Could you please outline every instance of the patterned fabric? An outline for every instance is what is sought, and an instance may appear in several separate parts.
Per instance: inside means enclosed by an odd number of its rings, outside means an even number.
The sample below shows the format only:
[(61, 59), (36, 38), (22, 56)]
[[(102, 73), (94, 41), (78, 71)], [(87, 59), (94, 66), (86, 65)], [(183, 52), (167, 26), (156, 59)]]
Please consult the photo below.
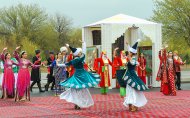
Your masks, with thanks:
[(176, 93), (175, 80), (175, 74), (174, 65), (173, 61), (174, 63), (173, 59), (168, 59), (168, 72), (167, 70), (168, 74), (168, 78), (169, 88), (169, 93), (170, 95), (174, 95), (175, 97)]
[(148, 104), (141, 108), (140, 107), (138, 112), (128, 112), (128, 108), (127, 108), (122, 104), (123, 100), (119, 97), (118, 93), (114, 94), (114, 93), (107, 95), (108, 96), (97, 94), (93, 94), (92, 97), (94, 101), (94, 106), (87, 109), (82, 110), (78, 111), (79, 110), (74, 110), (74, 105), (71, 103), (66, 102), (65, 100), (61, 100), (56, 97), (52, 96), (39, 96), (35, 97), (35, 96), (32, 97), (30, 102), (21, 102), (17, 103), (12, 100), (6, 100), (0, 99), (0, 117), (3, 118), (18, 118), (22, 117), (37, 118), (43, 117), (50, 118), (189, 118), (190, 114), (189, 110), (190, 106), (189, 107), (190, 101), (190, 92), (187, 90), (183, 91), (183, 90), (178, 92), (178, 96), (172, 97), (165, 96), (161, 94), (157, 91), (148, 92), (144, 92), (145, 95), (149, 101), (148, 100)]
[(139, 62), (137, 62), (135, 57), (133, 57), (131, 61), (129, 61), (127, 65), (128, 67), (128, 69), (124, 78), (124, 80), (125, 84), (126, 84), (139, 91), (144, 91), (148, 89), (141, 79), (137, 76), (137, 74), (135, 70), (136, 66), (138, 63)]
[(64, 90), (64, 88), (60, 86), (60, 83), (67, 79), (67, 76), (66, 67), (62, 67), (57, 65), (58, 64), (62, 64), (66, 63), (66, 55), (65, 58), (62, 60), (57, 60), (53, 62), (55, 63), (54, 66), (55, 64), (53, 71), (54, 71), (53, 74), (54, 72), (55, 82), (55, 86), (59, 93), (60, 92), (63, 90)]
[(94, 73), (87, 72), (84, 68), (83, 64), (84, 64), (85, 55), (84, 54), (80, 57), (78, 57), (68, 63), (65, 64), (68, 66), (73, 65), (75, 69), (75, 71), (74, 75), (67, 79), (63, 82), (60, 83), (60, 85), (65, 87), (79, 89), (87, 88), (97, 86), (97, 84), (98, 84), (100, 80), (100, 76), (98, 74)]

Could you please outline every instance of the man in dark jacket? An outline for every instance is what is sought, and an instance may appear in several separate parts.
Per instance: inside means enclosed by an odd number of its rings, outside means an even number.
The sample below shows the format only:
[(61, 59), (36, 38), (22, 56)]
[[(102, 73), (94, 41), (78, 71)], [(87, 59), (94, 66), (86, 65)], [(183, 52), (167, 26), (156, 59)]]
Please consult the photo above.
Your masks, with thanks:
[(53, 73), (53, 68), (52, 64), (55, 60), (54, 52), (50, 52), (49, 54), (49, 58), (47, 60), (48, 69), (47, 67), (48, 71), (47, 78), (48, 78), (47, 83), (45, 86), (45, 90), (48, 91), (49, 86), (52, 82), (51, 90), (53, 90), (55, 85), (55, 79)]
[[(31, 81), (33, 81), (30, 88), (31, 93), (32, 91), (33, 86), (37, 83), (38, 89), (39, 87), (39, 92), (46, 92), (42, 90), (41, 85), (41, 76), (40, 67), (34, 67), (36, 68), (32, 68), (31, 75)], [(41, 65), (40, 50), (35, 50), (36, 56), (33, 57), (32, 61), (34, 65)]]

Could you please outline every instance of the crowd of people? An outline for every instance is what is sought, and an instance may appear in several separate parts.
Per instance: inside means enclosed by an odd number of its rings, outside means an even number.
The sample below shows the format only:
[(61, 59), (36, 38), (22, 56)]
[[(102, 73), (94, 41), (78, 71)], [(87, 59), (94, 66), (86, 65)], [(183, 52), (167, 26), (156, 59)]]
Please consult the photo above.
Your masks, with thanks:
[[(60, 52), (58, 52), (55, 56), (54, 52), (49, 52), (49, 56), (46, 61), (42, 62), (40, 55), (40, 50), (36, 50), (32, 62), (28, 59), (26, 50), (19, 53), (20, 47), (16, 47), (12, 58), (10, 53), (4, 48), (1, 55), (3, 73), (2, 80), (2, 99), (11, 98), (15, 98), (15, 101), (21, 101), (30, 100), (30, 94), (33, 90), (33, 86), (37, 83), (40, 92), (47, 92), (51, 83), (51, 90), (55, 90), (55, 94), (59, 95), (60, 99), (63, 99), (74, 104), (75, 104), (75, 109), (79, 109), (89, 107), (95, 104), (88, 89), (88, 88), (98, 86), (100, 87), (100, 91), (102, 95), (106, 95), (108, 93), (108, 89), (111, 85), (110, 74), (110, 67), (112, 67), (112, 76), (113, 78), (117, 77), (117, 82), (116, 86), (120, 89), (120, 96), (125, 99), (123, 104), (127, 107), (129, 107), (129, 111), (133, 112), (138, 111), (138, 107), (144, 106), (148, 101), (142, 92), (148, 89), (146, 85), (146, 60), (143, 53), (140, 54), (139, 58), (137, 58), (137, 50), (139, 39), (131, 48), (127, 42), (128, 50), (127, 52), (123, 50), (117, 55), (118, 48), (114, 49), (113, 56), (113, 63), (108, 57), (106, 52), (102, 50), (101, 56), (95, 59), (93, 69), (89, 68), (85, 61), (85, 55), (86, 49), (85, 42), (83, 42), (83, 48), (74, 48), (67, 44), (60, 48)], [(179, 91), (181, 89), (181, 80), (180, 65), (186, 64), (182, 60), (178, 55), (176, 50), (173, 54), (170, 50), (167, 54), (166, 48), (163, 48), (159, 53), (160, 65), (156, 80), (161, 82), (161, 86), (160, 90), (163, 94), (176, 96), (176, 85)], [(48, 72), (47, 77), (47, 83), (45, 86), (45, 91), (43, 90), (41, 84), (41, 74), (40, 69), (41, 65), (47, 67)], [(70, 49), (71, 53), (69, 55), (67, 50)], [(31, 75), (30, 72), (29, 67), (31, 67)], [(90, 69), (92, 72), (87, 71)], [(176, 82), (174, 81), (177, 76)], [(30, 80), (32, 82), (30, 85)]]

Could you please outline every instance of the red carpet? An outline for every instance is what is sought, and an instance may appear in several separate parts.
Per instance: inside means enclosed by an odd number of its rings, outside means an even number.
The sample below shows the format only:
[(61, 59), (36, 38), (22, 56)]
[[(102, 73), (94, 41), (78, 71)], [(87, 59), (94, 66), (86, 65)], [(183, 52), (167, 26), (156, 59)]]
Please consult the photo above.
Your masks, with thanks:
[(158, 118), (162, 117), (167, 118), (169, 117), (174, 118), (183, 118), (190, 117), (190, 91), (179, 91), (178, 93), (177, 91), (177, 96), (165, 96), (160, 93), (161, 92), (145, 92), (145, 94), (148, 99), (148, 104), (145, 106), (139, 109), (139, 111), (135, 113), (130, 112), (129, 113), (127, 108), (123, 106), (123, 99), (118, 96), (120, 95), (116, 94), (102, 95), (93, 95), (94, 100), (96, 104), (92, 107), (87, 109), (83, 109), (78, 111), (74, 110), (74, 105), (70, 103), (68, 103), (63, 100), (61, 100), (57, 97), (33, 97), (30, 102), (19, 102), (15, 103), (13, 99), (5, 100), (0, 99), (0, 118), (21, 117), (28, 117), (26, 118), (32, 117), (55, 118), (53, 117), (64, 118), (62, 117), (69, 118), (113, 118), (128, 118), (132, 117), (147, 118)]

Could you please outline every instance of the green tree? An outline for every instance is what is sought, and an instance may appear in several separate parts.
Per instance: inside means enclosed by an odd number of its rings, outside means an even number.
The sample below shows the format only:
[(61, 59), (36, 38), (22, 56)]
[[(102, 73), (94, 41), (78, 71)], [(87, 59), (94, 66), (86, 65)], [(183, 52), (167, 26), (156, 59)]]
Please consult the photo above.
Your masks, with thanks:
[(71, 44), (77, 47), (82, 45), (79, 41), (82, 37), (82, 33), (81, 29), (71, 27), (72, 21), (72, 20), (63, 15), (57, 14), (55, 16), (51, 16), (47, 14), (45, 10), (39, 7), (40, 6), (35, 4), (27, 5), (19, 4), (17, 5), (0, 9), (0, 45), (3, 47), (8, 47), (9, 51), (14, 51), (14, 48), (19, 45), (21, 45), (21, 49), (27, 51), (30, 58), (34, 53), (34, 49), (41, 49), (43, 55), (43, 52), (47, 52), (51, 50), (56, 52), (59, 51), (59, 48), (67, 43)]
[(163, 35), (165, 39), (174, 38), (172, 39), (179, 40), (185, 40), (188, 45), (190, 46), (190, 21), (189, 23), (190, 15), (190, 1), (188, 0), (165, 0), (159, 1), (161, 0), (156, 0), (155, 3), (156, 8), (155, 8), (153, 17), (151, 19), (154, 21), (159, 22), (163, 24)]
[(46, 24), (47, 14), (37, 5), (26, 5), (18, 4), (20, 5), (10, 7), (8, 8), (4, 8), (0, 10), (0, 32), (4, 34), (13, 35), (15, 35), (17, 43), (18, 43), (22, 42), (19, 40), (23, 37), (27, 37), (30, 39), (28, 40), (37, 41), (36, 34), (40, 29), (42, 26)]
[(56, 33), (57, 33), (58, 37), (57, 36), (60, 46), (65, 44), (66, 43), (70, 40), (69, 38), (69, 34), (71, 31), (71, 26), (72, 20), (67, 18), (64, 16), (57, 13), (55, 17), (53, 17), (51, 21), (52, 21), (52, 24)]
[(81, 47), (81, 45), (82, 45), (80, 41), (82, 41), (82, 30), (79, 28), (73, 28), (71, 32), (70, 31), (69, 39), (70, 39), (68, 43), (72, 44), (72, 46), (77, 47)]

